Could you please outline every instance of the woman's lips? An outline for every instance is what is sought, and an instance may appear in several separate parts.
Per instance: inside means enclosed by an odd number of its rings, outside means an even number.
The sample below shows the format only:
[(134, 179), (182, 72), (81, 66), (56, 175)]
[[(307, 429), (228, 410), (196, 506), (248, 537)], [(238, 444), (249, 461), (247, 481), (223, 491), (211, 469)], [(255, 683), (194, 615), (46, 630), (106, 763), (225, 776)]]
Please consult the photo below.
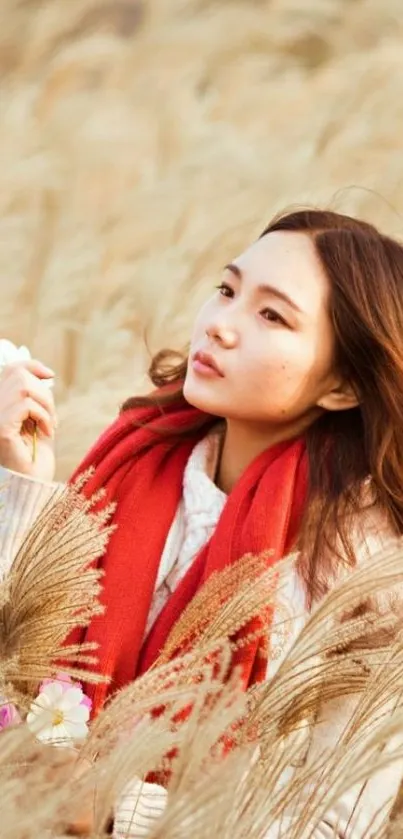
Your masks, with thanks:
[(212, 378), (217, 377), (223, 377), (224, 374), (218, 363), (211, 354), (199, 351), (192, 357), (192, 367), (195, 372), (206, 377)]

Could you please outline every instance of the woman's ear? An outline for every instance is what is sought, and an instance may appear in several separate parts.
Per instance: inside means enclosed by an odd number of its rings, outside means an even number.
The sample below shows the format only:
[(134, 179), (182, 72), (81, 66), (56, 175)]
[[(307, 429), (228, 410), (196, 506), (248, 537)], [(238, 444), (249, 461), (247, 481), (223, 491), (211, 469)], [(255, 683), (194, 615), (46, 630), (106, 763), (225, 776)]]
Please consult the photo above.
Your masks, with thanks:
[(317, 405), (323, 409), (329, 411), (333, 411), (348, 410), (357, 407), (359, 404), (359, 400), (354, 390), (349, 383), (343, 382), (332, 389), (326, 394), (319, 399)]

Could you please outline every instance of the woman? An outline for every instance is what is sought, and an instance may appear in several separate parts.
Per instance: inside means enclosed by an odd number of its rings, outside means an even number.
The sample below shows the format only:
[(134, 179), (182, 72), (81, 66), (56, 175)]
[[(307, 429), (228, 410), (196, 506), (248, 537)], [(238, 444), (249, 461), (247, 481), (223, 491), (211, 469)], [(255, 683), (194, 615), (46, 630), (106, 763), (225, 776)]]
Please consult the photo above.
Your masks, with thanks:
[[(152, 362), (151, 377), (157, 388), (149, 397), (129, 399), (116, 422), (101, 437), (78, 470), (96, 467), (87, 492), (105, 488), (107, 500), (116, 501), (115, 530), (102, 563), (105, 570), (104, 599), (107, 611), (88, 628), (84, 639), (99, 642), (99, 669), (111, 677), (112, 691), (129, 682), (152, 665), (177, 617), (210, 574), (248, 553), (271, 549), (271, 563), (297, 547), (299, 556), (269, 628), (271, 659), (258, 642), (245, 648), (240, 659), (244, 687), (272, 676), (307, 617), (312, 606), (348, 568), (365, 559), (403, 531), (403, 247), (368, 224), (332, 212), (298, 211), (275, 219), (258, 240), (225, 269), (219, 287), (198, 314), (187, 360), (175, 367), (163, 353)], [(54, 405), (44, 381), (54, 374), (37, 361), (7, 367), (0, 382), (0, 452), (9, 524), (3, 524), (2, 555), (5, 568), (10, 564), (21, 536), (48, 496), (53, 472)], [(395, 768), (359, 795), (352, 791), (327, 818), (319, 835), (347, 834), (353, 811), (359, 837), (381, 807), (388, 807), (400, 781)], [(350, 699), (324, 709), (314, 749), (337, 738), (352, 711)], [(37, 422), (39, 434), (35, 464), (26, 435), (26, 419)], [(280, 642), (275, 623), (284, 619), (284, 608), (291, 619), (288, 637)], [(108, 694), (102, 685), (92, 695), (99, 708)], [(157, 799), (162, 801), (166, 791), (156, 788)]]

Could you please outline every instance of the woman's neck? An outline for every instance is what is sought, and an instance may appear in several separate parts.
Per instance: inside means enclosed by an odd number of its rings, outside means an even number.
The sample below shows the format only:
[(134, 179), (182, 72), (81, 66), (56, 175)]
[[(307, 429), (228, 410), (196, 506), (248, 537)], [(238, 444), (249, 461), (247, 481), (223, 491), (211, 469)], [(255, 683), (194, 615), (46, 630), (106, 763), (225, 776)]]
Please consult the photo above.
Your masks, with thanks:
[(242, 423), (227, 421), (216, 475), (215, 483), (224, 493), (229, 494), (243, 473), (254, 459), (264, 451), (274, 445), (297, 436), (301, 430), (293, 427), (271, 428), (264, 426), (253, 426), (249, 423)]

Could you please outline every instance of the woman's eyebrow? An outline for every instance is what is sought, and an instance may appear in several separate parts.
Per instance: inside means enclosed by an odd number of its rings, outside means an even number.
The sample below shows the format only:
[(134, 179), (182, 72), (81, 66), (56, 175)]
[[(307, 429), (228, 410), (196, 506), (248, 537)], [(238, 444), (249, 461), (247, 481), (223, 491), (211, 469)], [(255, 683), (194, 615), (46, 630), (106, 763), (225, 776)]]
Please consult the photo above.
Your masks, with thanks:
[[(257, 288), (258, 291), (264, 293), (269, 293), (272, 295), (285, 302), (297, 312), (302, 314), (302, 311), (295, 301), (284, 292), (269, 284), (260, 284)], [(243, 280), (243, 271), (234, 263), (229, 263), (223, 268), (234, 274), (239, 280)]]

